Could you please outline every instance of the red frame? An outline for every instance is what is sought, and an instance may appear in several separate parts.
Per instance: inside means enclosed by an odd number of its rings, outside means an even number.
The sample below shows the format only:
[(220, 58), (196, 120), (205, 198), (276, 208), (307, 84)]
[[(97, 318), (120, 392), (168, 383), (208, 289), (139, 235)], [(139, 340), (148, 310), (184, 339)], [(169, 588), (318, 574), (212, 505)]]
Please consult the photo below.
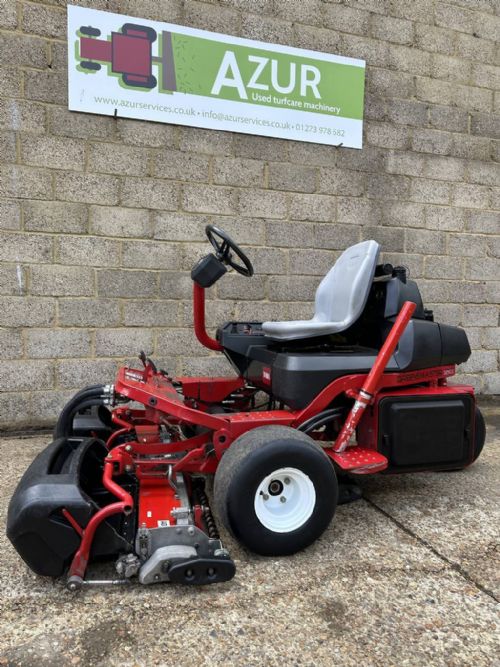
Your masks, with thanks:
[[(359, 423), (362, 432), (364, 410), (382, 391), (403, 394), (421, 392), (427, 394), (440, 393), (450, 377), (455, 373), (455, 367), (450, 365), (409, 372), (385, 372), (385, 368), (415, 309), (415, 304), (407, 301), (398, 316), (369, 373), (346, 375), (331, 382), (305, 408), (298, 410), (246, 411), (218, 414), (208, 412), (208, 406), (222, 401), (235, 391), (246, 389), (243, 377), (180, 377), (173, 379), (156, 370), (149, 362), (142, 371), (125, 367), (119, 370), (115, 383), (115, 393), (145, 406), (144, 410), (118, 407), (113, 410), (112, 421), (122, 428), (113, 433), (107, 443), (109, 453), (105, 460), (103, 482), (105, 488), (119, 500), (100, 509), (83, 530), (66, 510), (64, 515), (81, 538), (81, 544), (72, 561), (69, 576), (83, 577), (89, 557), (93, 537), (100, 523), (113, 514), (133, 512), (134, 502), (130, 494), (112, 480), (113, 475), (133, 470), (139, 481), (139, 521), (150, 526), (148, 511), (154, 512), (163, 503), (162, 512), (169, 512), (179, 505), (175, 493), (157, 470), (170, 464), (172, 473), (214, 473), (223, 453), (239, 435), (259, 426), (278, 424), (295, 428), (327, 407), (343, 393), (355, 402), (336, 441), (323, 450), (341, 469), (363, 474), (379, 472), (387, 466), (387, 459), (376, 451), (373, 441), (349, 447), (349, 440)], [(195, 335), (204, 346), (212, 350), (222, 351), (220, 343), (207, 334), (205, 326), (205, 290), (194, 283), (193, 300)], [(181, 426), (202, 426), (203, 432), (186, 438), (181, 436)], [(185, 453), (173, 466), (164, 459), (165, 454)], [(116, 445), (118, 437), (134, 433), (136, 439)], [(472, 387), (447, 388), (448, 392), (473, 392)], [(173, 436), (167, 443), (162, 437), (165, 427)], [(196, 508), (197, 523), (201, 522), (200, 508)], [(427, 385), (419, 390), (414, 387), (417, 383)]]

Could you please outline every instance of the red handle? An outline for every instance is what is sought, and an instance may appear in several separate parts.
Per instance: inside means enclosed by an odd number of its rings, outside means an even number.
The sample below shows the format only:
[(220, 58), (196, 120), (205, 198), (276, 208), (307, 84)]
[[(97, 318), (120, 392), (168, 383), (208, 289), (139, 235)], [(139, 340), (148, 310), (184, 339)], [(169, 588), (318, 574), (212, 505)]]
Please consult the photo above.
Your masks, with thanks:
[(195, 334), (199, 342), (204, 346), (209, 349), (217, 351), (222, 351), (223, 349), (219, 342), (208, 335), (205, 324), (205, 290), (195, 282), (193, 282), (193, 303), (194, 325)]

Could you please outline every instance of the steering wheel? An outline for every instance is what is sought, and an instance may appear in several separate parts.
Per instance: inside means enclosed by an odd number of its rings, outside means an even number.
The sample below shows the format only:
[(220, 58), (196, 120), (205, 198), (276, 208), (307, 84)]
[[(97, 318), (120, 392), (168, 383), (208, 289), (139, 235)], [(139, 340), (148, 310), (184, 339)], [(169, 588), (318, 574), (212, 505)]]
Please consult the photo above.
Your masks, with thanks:
[[(252, 263), (247, 256), (241, 249), (229, 236), (225, 231), (212, 224), (206, 226), (205, 231), (210, 242), (214, 248), (218, 260), (231, 267), (240, 274), (247, 277), (253, 276), (254, 270)], [(242, 264), (236, 262), (233, 258), (231, 251), (241, 260)]]

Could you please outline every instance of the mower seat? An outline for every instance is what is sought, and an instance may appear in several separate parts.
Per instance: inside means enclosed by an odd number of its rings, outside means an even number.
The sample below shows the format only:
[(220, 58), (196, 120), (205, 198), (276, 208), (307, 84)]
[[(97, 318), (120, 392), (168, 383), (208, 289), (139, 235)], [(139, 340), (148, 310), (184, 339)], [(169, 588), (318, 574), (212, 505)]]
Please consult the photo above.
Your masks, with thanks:
[(277, 340), (296, 340), (332, 334), (346, 330), (358, 319), (364, 310), (372, 283), (378, 258), (380, 246), (375, 240), (369, 240), (354, 245), (344, 251), (318, 286), (315, 297), (315, 312), (312, 320), (298, 321), (266, 322), (262, 324), (263, 333), (268, 337)]

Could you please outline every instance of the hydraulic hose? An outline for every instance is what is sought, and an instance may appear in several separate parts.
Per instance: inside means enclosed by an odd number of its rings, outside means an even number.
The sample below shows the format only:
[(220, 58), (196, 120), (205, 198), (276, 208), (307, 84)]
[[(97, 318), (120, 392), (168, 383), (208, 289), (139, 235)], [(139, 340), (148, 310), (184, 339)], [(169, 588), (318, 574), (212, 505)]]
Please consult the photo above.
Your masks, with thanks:
[(54, 432), (54, 438), (67, 437), (71, 436), (73, 425), (73, 420), (74, 416), (78, 411), (94, 405), (104, 405), (104, 389), (105, 385), (93, 385), (78, 392), (72, 397), (64, 407), (58, 419)]

